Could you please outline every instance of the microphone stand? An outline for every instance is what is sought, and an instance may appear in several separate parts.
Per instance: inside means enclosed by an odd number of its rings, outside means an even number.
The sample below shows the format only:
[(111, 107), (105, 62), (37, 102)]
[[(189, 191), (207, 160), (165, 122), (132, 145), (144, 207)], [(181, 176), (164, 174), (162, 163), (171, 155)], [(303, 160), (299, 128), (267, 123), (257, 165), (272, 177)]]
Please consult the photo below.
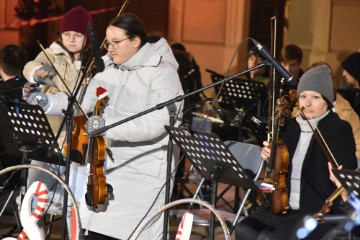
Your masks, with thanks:
[[(65, 160), (66, 161), (65, 174), (65, 183), (68, 187), (69, 183), (70, 169), (70, 155), (72, 143), (73, 118), (74, 112), (74, 106), (77, 101), (76, 98), (79, 92), (83, 82), (85, 78), (85, 74), (83, 74), (78, 84), (74, 93), (72, 94), (70, 93), (67, 109), (62, 111), (65, 116), (62, 122), (58, 132), (55, 138), (57, 140), (59, 138), (61, 130), (66, 122), (66, 126), (67, 150)], [(67, 214), (68, 199), (68, 195), (67, 191), (64, 191), (63, 207), (62, 218), (62, 224), (61, 239), (66, 239)], [(88, 69), (89, 65), (87, 65), (85, 69), (86, 70)], [(86, 72), (88, 71), (83, 71)]]
[[(171, 165), (173, 153), (173, 142), (170, 136), (169, 137), (167, 151), (167, 166), (166, 177), (165, 198), (165, 205), (169, 203), (170, 201), (170, 190), (171, 186), (170, 182), (171, 170)], [(170, 121), (169, 122), (172, 127), (175, 125), (176, 119), (175, 120), (176, 114), (176, 108), (175, 101), (167, 106), (170, 117)], [(163, 233), (167, 233), (168, 231), (168, 224), (169, 214), (168, 210), (164, 210), (164, 216)], [(167, 234), (163, 234), (163, 239), (166, 240), (167, 238)]]
[(219, 81), (206, 86), (187, 94), (178, 96), (165, 102), (158, 104), (154, 107), (148, 109), (129, 117), (114, 123), (110, 125), (99, 128), (92, 131), (88, 133), (88, 137), (93, 137), (101, 134), (107, 130), (137, 118), (154, 111), (159, 110), (173, 103), (182, 101), (184, 99), (188, 97), (201, 92), (208, 89), (218, 85), (224, 82), (245, 74), (256, 69), (264, 67), (268, 65), (268, 61), (264, 61), (264, 62), (253, 67), (231, 76), (223, 79)]
[[(56, 135), (54, 142), (57, 142), (60, 136), (61, 132), (66, 122), (66, 134), (68, 147), (65, 159), (66, 164), (65, 169), (65, 183), (68, 187), (69, 183), (70, 163), (70, 155), (72, 143), (73, 118), (74, 112), (74, 108), (75, 103), (76, 103), (80, 111), (87, 117), (85, 112), (84, 112), (76, 98), (81, 88), (83, 82), (89, 69), (91, 68), (92, 64), (92, 57), (87, 61), (86, 65), (80, 80), (75, 87), (75, 92), (70, 90), (53, 64), (46, 53), (44, 48), (40, 42), (41, 41), (37, 41), (37, 42), (51, 65), (54, 69), (68, 91), (69, 97), (67, 110), (63, 110), (64, 118)], [(63, 208), (62, 217), (63, 215), (62, 222), (62, 228), (61, 232), (62, 238), (60, 239), (66, 239), (66, 233), (67, 207), (68, 195), (67, 191), (64, 191)]]
[[(156, 106), (134, 115), (107, 126), (102, 127), (94, 130), (88, 133), (88, 137), (93, 137), (99, 135), (107, 130), (127, 122), (137, 118), (154, 111), (159, 110), (172, 104), (176, 102), (179, 102), (188, 97), (199, 93), (205, 90), (221, 84), (226, 81), (237, 77), (257, 69), (268, 65), (268, 61), (264, 61), (264, 62), (244, 71), (223, 79), (219, 81), (199, 89), (192, 92), (184, 95), (178, 96), (165, 102), (156, 105)], [(171, 171), (172, 151), (172, 144), (168, 144), (167, 165), (167, 171), (165, 195), (166, 198), (164, 203), (168, 203), (170, 198), (170, 175)], [(164, 224), (163, 239), (166, 240), (167, 238), (168, 220), (169, 216), (165, 211), (164, 216)], [(170, 124), (174, 121), (170, 119)], [(169, 143), (171, 142), (169, 138)]]
[(327, 232), (321, 239), (324, 240), (336, 238), (334, 237), (339, 234), (338, 230), (341, 230), (345, 232), (348, 232), (348, 238), (346, 239), (353, 239), (352, 236), (352, 229), (358, 225), (359, 213), (356, 211), (358, 210), (354, 210), (350, 213), (342, 215), (324, 216), (317, 218), (318, 222), (323, 223), (337, 223), (337, 225), (332, 229)]

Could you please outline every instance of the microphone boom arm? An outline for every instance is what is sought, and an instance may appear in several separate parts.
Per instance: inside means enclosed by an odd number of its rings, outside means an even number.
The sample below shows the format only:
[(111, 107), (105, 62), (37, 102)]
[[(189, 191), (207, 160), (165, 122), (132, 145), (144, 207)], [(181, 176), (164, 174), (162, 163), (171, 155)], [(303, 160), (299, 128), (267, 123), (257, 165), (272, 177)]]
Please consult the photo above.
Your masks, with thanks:
[(156, 105), (156, 106), (139, 113), (119, 121), (107, 126), (102, 127), (92, 131), (88, 133), (89, 137), (93, 137), (98, 135), (112, 128), (139, 117), (154, 111), (159, 110), (175, 102), (179, 102), (188, 97), (201, 92), (205, 90), (221, 84), (226, 81), (237, 77), (257, 69), (268, 65), (270, 64), (266, 61), (263, 62), (251, 68), (231, 76), (209, 85), (184, 95), (178, 96), (165, 102)]

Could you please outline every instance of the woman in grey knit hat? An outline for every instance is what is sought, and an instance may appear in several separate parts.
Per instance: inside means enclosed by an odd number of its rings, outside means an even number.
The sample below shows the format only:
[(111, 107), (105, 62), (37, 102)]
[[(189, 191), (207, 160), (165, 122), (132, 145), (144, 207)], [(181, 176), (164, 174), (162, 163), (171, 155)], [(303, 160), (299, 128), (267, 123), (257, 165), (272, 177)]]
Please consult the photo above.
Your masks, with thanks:
[[(299, 107), (303, 110), (303, 114), (289, 120), (284, 128), (281, 137), (289, 153), (289, 166), (286, 178), (286, 186), (288, 190), (289, 208), (285, 214), (275, 214), (267, 207), (262, 207), (239, 223), (236, 229), (236, 239), (296, 239), (306, 237), (310, 239), (318, 239), (325, 235), (334, 226), (329, 224), (320, 224), (313, 232), (309, 231), (303, 236), (296, 236), (296, 232), (306, 215), (312, 215), (320, 210), (328, 197), (336, 190), (336, 186), (330, 179), (330, 174), (327, 157), (323, 151), (305, 117), (309, 120), (313, 128), (317, 128), (322, 134), (323, 138), (337, 161), (345, 169), (355, 169), (357, 165), (355, 153), (355, 143), (350, 125), (341, 119), (332, 110), (332, 105), (334, 98), (332, 73), (328, 65), (321, 65), (310, 69), (304, 73), (299, 82), (297, 89)], [(268, 162), (271, 153), (268, 141), (263, 143), (262, 158)], [(335, 199), (330, 214), (336, 214), (343, 213), (340, 207), (340, 199)], [(341, 200), (347, 200), (346, 192)]]

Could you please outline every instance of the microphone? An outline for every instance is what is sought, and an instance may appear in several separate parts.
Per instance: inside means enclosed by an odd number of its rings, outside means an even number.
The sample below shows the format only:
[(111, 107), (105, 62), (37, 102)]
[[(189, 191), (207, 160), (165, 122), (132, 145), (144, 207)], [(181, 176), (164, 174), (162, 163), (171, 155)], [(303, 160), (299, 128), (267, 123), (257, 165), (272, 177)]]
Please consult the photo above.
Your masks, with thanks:
[(297, 82), (291, 74), (275, 59), (267, 49), (256, 40), (251, 38), (256, 47), (265, 59), (277, 70), (282, 77), (284, 77), (287, 82), (294, 86), (298, 83)]
[(94, 58), (96, 69), (97, 72), (101, 72), (103, 71), (105, 67), (103, 59), (101, 57), (100, 53), (100, 49), (99, 44), (97, 38), (96, 31), (95, 31), (91, 22), (90, 23), (89, 21), (88, 26), (90, 32), (89, 34), (92, 45), (93, 55), (94, 53)]

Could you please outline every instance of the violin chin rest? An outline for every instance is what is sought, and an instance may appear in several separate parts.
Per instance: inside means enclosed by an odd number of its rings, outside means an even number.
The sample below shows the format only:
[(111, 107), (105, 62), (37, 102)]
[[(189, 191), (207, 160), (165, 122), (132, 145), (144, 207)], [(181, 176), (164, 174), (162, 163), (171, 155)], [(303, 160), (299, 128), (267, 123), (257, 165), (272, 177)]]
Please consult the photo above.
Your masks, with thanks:
[(108, 194), (113, 193), (113, 187), (109, 184), (107, 183), (106, 185)]
[(88, 193), (86, 193), (85, 196), (86, 204), (89, 206), (93, 206), (91, 197), (90, 197)]

